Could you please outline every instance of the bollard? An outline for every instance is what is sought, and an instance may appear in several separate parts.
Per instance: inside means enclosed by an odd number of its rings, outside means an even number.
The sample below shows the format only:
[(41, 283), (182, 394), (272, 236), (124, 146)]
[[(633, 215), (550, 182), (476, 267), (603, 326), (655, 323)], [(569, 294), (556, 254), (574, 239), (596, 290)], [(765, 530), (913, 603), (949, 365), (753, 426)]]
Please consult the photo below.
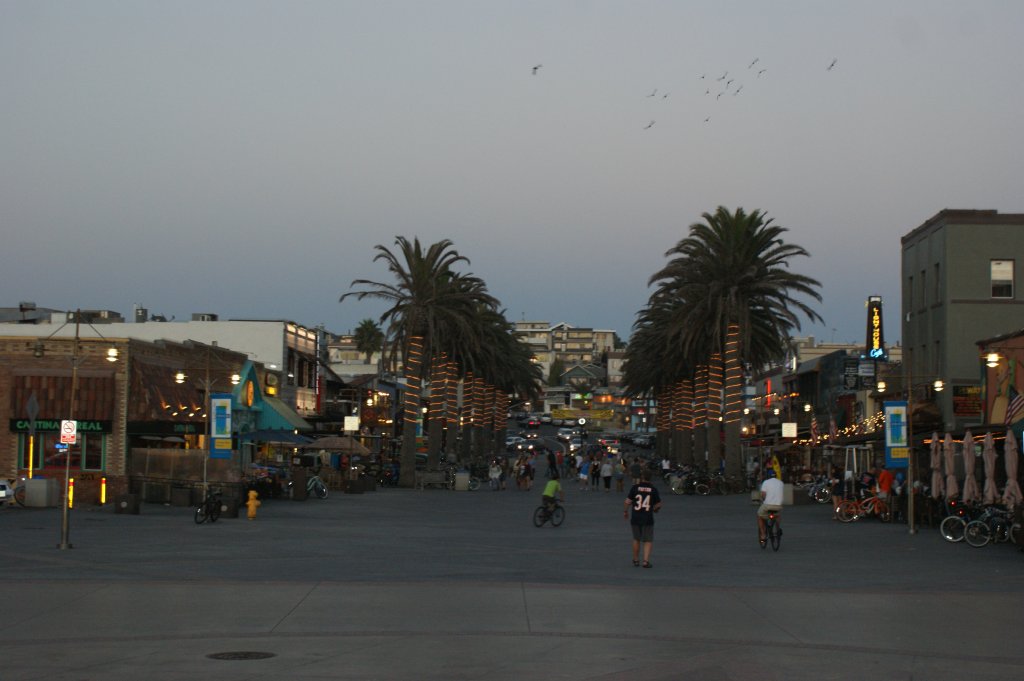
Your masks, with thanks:
[(67, 499), (67, 505), (68, 509), (73, 508), (74, 484), (74, 478), (69, 478), (68, 482)]
[(106, 503), (106, 478), (101, 476), (100, 489), (100, 504), (102, 505)]

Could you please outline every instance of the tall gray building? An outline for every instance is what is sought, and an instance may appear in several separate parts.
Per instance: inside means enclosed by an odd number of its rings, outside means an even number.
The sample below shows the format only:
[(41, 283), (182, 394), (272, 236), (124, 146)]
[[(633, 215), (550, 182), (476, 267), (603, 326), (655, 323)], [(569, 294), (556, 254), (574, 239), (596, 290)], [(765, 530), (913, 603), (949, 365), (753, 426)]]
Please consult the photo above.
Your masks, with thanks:
[[(986, 421), (982, 406), (981, 386), (983, 364), (975, 342), (1021, 328), (1024, 317), (1024, 305), (1016, 279), (1016, 256), (1024, 252), (1024, 213), (1001, 214), (994, 210), (945, 210), (941, 211), (902, 238), (902, 336), (904, 355), (917, 398), (934, 399), (941, 414), (942, 429), (955, 432)], [(937, 393), (933, 387), (935, 379), (943, 380), (944, 389)]]

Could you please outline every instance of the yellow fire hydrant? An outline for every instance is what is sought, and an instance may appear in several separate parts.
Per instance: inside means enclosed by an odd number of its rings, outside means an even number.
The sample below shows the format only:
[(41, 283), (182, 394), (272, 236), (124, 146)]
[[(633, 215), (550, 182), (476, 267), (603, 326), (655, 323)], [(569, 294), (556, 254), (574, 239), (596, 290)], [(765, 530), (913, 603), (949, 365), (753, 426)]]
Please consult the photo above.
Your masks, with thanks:
[(256, 518), (257, 510), (260, 507), (261, 503), (258, 499), (258, 492), (254, 490), (250, 490), (248, 493), (248, 499), (245, 503), (248, 509), (247, 514), (248, 519), (252, 520)]

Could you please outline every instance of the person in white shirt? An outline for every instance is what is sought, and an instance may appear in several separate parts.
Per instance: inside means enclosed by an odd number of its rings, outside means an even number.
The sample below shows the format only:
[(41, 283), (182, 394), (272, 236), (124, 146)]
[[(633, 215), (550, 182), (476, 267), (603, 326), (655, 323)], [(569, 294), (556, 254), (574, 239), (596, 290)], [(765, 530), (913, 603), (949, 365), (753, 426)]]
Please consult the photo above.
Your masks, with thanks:
[[(762, 501), (757, 511), (757, 515), (759, 542), (764, 545), (766, 538), (766, 530), (765, 521), (771, 511), (776, 511), (777, 524), (780, 519), (783, 501), (783, 482), (776, 477), (774, 469), (767, 467), (765, 473), (765, 479), (760, 486), (760, 494)], [(781, 534), (781, 526), (779, 522), (780, 532)]]

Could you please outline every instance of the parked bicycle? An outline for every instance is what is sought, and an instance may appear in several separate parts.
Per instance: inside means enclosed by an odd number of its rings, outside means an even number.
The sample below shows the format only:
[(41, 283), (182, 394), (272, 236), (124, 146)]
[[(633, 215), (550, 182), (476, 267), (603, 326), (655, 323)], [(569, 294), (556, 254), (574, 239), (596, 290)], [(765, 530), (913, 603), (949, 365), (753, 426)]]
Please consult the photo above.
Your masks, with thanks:
[(978, 514), (977, 509), (966, 503), (956, 500), (949, 500), (945, 504), (946, 517), (940, 522), (939, 529), (940, 533), (947, 541), (955, 543), (963, 540), (967, 523), (976, 518)]
[(847, 523), (858, 520), (863, 517), (873, 515), (883, 522), (890, 522), (892, 517), (888, 504), (877, 495), (871, 495), (859, 500), (853, 499), (844, 501), (840, 506), (838, 512), (838, 517), (840, 521)]
[(535, 527), (541, 528), (546, 522), (550, 521), (553, 527), (557, 527), (561, 525), (565, 517), (565, 509), (555, 500), (550, 507), (543, 505), (537, 507), (533, 515), (533, 522)]
[(964, 529), (964, 540), (971, 546), (976, 548), (984, 546), (991, 542), (1000, 543), (1008, 541), (1011, 537), (1012, 511), (992, 505), (985, 508), (981, 513), (980, 517), (967, 523)]
[(195, 510), (194, 519), (196, 524), (201, 524), (207, 520), (213, 523), (220, 517), (222, 505), (222, 496), (220, 490), (209, 489), (205, 498)]

